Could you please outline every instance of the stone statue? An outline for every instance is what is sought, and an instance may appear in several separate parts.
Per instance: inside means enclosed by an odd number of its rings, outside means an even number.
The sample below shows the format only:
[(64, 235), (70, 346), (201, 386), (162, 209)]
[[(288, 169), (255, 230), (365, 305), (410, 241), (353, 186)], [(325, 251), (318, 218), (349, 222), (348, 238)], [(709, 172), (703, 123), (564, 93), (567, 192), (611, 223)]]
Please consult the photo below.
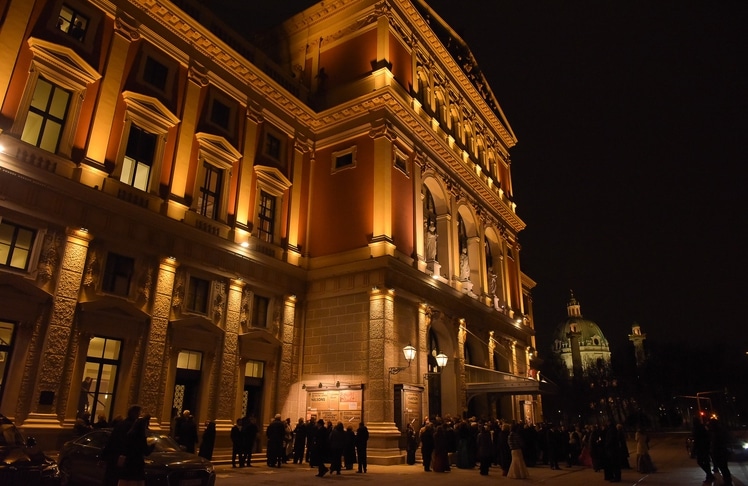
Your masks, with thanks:
[(494, 271), (492, 267), (489, 270), (489, 295), (494, 296), (496, 296), (497, 284), (497, 275)]
[(426, 234), (426, 261), (431, 262), (436, 260), (437, 250), (437, 240), (438, 236), (435, 224), (432, 220), (428, 220), (428, 228)]
[(460, 257), (459, 263), (460, 275), (460, 279), (464, 281), (470, 279), (470, 269), (467, 248), (463, 248)]

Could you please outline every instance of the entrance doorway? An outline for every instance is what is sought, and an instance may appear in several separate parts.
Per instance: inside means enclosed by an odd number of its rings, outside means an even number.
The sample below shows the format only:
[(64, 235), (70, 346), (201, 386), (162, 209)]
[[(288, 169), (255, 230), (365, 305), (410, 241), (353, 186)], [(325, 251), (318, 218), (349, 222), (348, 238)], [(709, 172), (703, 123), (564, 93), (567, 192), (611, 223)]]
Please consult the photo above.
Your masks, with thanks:
[(177, 365), (172, 407), (174, 411), (180, 414), (185, 410), (190, 410), (192, 415), (197, 415), (201, 373), (202, 357), (202, 353), (194, 351), (188, 351), (184, 350), (179, 353)]

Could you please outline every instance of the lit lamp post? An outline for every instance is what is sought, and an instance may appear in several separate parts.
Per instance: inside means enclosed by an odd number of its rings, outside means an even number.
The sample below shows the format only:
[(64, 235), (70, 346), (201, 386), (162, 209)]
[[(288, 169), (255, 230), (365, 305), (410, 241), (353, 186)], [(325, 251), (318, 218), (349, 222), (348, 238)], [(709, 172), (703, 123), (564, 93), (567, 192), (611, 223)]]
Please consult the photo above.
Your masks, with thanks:
[(389, 367), (389, 373), (393, 375), (397, 374), (406, 369), (410, 366), (411, 362), (415, 359), (416, 353), (416, 348), (409, 344), (403, 348), (403, 353), (405, 358), (407, 362), (407, 366), (401, 367)]
[(440, 374), (441, 370), (445, 367), (448, 361), (448, 357), (443, 353), (438, 353), (435, 358), (437, 366), (435, 367), (435, 371), (431, 372), (424, 373), (424, 381), (426, 381), (429, 375)]

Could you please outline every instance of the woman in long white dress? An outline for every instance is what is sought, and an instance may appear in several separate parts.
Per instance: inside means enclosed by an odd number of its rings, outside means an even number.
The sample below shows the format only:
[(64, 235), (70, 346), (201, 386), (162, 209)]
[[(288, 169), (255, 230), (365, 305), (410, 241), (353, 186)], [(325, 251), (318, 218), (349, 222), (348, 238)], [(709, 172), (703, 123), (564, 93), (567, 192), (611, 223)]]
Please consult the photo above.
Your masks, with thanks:
[(522, 426), (521, 424), (514, 424), (508, 438), (508, 444), (511, 451), (511, 462), (507, 476), (507, 477), (515, 479), (524, 479), (529, 478), (529, 473), (522, 452), (522, 439), (520, 433)]

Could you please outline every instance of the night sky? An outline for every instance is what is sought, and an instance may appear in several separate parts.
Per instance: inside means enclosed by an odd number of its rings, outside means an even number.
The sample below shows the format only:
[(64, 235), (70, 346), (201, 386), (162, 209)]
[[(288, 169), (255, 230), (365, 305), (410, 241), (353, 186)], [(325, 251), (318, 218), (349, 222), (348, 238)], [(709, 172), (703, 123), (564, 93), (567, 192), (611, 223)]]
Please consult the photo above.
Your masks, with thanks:
[[(597, 322), (615, 350), (624, 349), (633, 321), (639, 322), (651, 342), (738, 346), (748, 351), (748, 335), (744, 322), (748, 272), (746, 202), (748, 111), (748, 1), (635, 1), (431, 0), (430, 5), (468, 43), (520, 142), (511, 150), (514, 193), (518, 214), (528, 225), (520, 235), (522, 270), (538, 283), (533, 293), (539, 352), (547, 355), (553, 329), (564, 319), (571, 289), (578, 300), (584, 316)], [(214, 0), (213, 5), (262, 28), (315, 2), (296, 0), (277, 2)]]

